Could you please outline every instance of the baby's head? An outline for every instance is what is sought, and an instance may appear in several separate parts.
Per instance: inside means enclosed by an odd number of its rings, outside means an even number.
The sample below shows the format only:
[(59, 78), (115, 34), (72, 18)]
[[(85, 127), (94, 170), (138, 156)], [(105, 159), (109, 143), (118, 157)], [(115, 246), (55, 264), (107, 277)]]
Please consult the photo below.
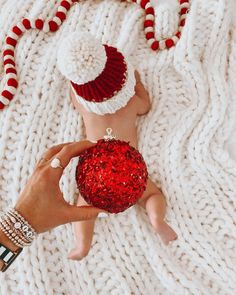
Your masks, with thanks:
[(117, 48), (104, 44), (88, 33), (78, 33), (76, 32), (71, 34), (63, 40), (58, 50), (57, 61), (59, 69), (64, 76), (69, 80), (76, 99), (87, 111), (101, 115), (114, 113), (118, 110), (126, 105), (135, 92), (135, 82), (134, 68)]

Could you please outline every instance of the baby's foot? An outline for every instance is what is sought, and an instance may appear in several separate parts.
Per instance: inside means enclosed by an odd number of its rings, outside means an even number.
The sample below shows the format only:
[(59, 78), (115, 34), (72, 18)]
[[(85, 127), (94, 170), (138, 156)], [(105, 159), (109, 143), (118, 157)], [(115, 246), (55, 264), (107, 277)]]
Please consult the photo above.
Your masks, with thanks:
[(87, 256), (91, 247), (94, 229), (95, 222), (95, 218), (91, 220), (82, 221), (76, 222), (74, 224), (74, 229), (76, 240), (76, 245), (74, 249), (72, 249), (68, 255), (68, 258), (74, 260), (80, 260)]
[(175, 231), (163, 220), (159, 220), (152, 224), (154, 228), (160, 236), (165, 245), (168, 245), (169, 243), (170, 242), (176, 240), (178, 236), (177, 235)]
[(83, 244), (81, 243), (80, 245), (76, 245), (76, 247), (70, 251), (69, 255), (68, 253), (68, 258), (72, 260), (81, 260), (88, 255), (90, 249), (90, 245)]

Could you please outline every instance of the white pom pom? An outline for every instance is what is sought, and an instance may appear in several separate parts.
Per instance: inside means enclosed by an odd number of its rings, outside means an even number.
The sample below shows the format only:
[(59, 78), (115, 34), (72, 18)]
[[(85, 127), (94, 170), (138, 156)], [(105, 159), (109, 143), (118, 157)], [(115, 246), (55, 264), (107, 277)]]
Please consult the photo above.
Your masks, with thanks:
[(93, 80), (99, 76), (102, 72), (105, 66), (107, 58), (105, 49), (101, 42), (91, 35), (87, 33), (80, 33), (74, 32), (64, 39), (59, 47), (57, 57), (57, 62), (59, 69), (64, 76), (68, 79), (72, 81), (77, 84), (83, 84)]

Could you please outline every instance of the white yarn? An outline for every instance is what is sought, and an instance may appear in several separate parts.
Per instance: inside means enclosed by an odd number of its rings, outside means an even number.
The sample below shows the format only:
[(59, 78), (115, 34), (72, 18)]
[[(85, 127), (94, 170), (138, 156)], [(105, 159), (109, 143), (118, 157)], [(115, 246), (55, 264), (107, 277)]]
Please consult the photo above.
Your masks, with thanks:
[(135, 93), (135, 87), (136, 81), (134, 73), (134, 69), (130, 62), (129, 62), (127, 58), (125, 59), (127, 66), (127, 74), (126, 81), (124, 85), (120, 91), (119, 91), (111, 98), (102, 102), (97, 103), (88, 101), (77, 95), (77, 94), (73, 87), (72, 88), (75, 95), (77, 99), (84, 107), (87, 111), (95, 113), (99, 115), (111, 114), (114, 113), (121, 108), (126, 106), (128, 102), (132, 97)]
[(67, 37), (63, 39), (59, 48), (58, 53), (58, 66), (62, 74), (68, 79), (72, 81), (77, 84), (83, 84), (93, 80), (99, 75), (101, 74), (105, 66), (107, 58), (104, 46), (97, 40), (92, 36), (87, 33), (80, 33), (74, 32)]
[[(56, 63), (56, 48), (69, 33), (84, 29), (101, 40), (115, 46), (119, 43), (121, 51), (129, 55), (132, 63), (141, 73), (141, 78), (152, 99), (152, 110), (138, 120), (139, 148), (148, 166), (150, 176), (162, 189), (166, 196), (168, 207), (167, 220), (178, 233), (178, 240), (165, 248), (151, 226), (145, 211), (137, 206), (131, 208), (124, 213), (97, 220), (92, 248), (87, 258), (79, 262), (69, 261), (66, 254), (75, 245), (72, 224), (65, 225), (38, 236), (32, 246), (23, 250), (8, 272), (0, 274), (0, 294), (7, 295), (132, 295), (234, 295), (236, 287), (235, 270), (235, 246), (236, 242), (235, 211), (236, 158), (231, 157), (224, 144), (232, 135), (236, 125), (236, 90), (235, 86), (236, 64), (236, 24), (231, 23), (233, 9), (230, 5), (231, 0), (204, 1), (193, 0), (180, 41), (171, 49), (156, 53), (148, 49), (143, 30), (144, 13), (135, 3), (126, 3), (116, 0), (85, 0), (71, 8), (68, 18), (57, 32), (47, 34), (35, 30), (27, 32), (17, 43), (15, 60), (17, 65), (19, 85), (16, 95), (4, 111), (0, 113), (0, 209), (4, 210), (14, 204), (45, 149), (58, 143), (79, 140), (84, 137), (81, 118), (71, 104), (67, 80), (59, 73)], [(53, 16), (60, 1), (13, 0), (0, 2), (0, 52), (4, 47), (4, 40), (12, 25), (33, 12), (34, 18), (47, 18)], [(153, 0), (158, 29), (157, 38), (173, 33), (177, 27), (178, 0)], [(76, 186), (74, 176), (77, 160), (73, 159), (60, 183), (65, 198), (70, 204), (74, 202)], [(5, 86), (4, 77), (0, 82), (0, 90)], [(229, 148), (236, 150), (232, 140)], [(3, 66), (1, 61), (1, 77), (3, 77)]]

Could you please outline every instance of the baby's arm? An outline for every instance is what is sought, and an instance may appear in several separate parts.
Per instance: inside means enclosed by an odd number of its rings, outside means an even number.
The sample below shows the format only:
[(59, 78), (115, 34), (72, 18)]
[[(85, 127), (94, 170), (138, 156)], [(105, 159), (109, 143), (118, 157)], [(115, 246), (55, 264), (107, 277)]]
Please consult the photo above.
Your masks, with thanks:
[(151, 106), (150, 98), (147, 91), (146, 90), (143, 85), (141, 81), (139, 73), (136, 70), (135, 72), (136, 84), (135, 89), (136, 95), (139, 103), (138, 108), (138, 115), (142, 115), (146, 114), (150, 110)]

